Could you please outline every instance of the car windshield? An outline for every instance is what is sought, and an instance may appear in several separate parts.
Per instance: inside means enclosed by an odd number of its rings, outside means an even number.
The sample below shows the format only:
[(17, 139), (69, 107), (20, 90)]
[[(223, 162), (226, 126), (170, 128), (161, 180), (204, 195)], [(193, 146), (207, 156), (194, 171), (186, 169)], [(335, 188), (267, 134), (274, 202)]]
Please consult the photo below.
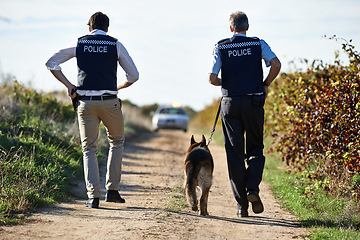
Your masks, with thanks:
[(180, 108), (164, 108), (162, 109), (161, 109), (159, 113), (162, 114), (173, 114), (184, 115), (186, 114), (184, 110)]

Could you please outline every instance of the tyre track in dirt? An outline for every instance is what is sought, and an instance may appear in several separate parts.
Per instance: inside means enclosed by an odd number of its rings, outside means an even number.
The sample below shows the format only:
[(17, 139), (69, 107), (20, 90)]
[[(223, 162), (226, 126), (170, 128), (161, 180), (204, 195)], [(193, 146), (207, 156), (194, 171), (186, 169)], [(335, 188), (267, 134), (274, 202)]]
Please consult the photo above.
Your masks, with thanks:
[[(282, 209), (272, 196), (270, 188), (268, 184), (262, 182), (260, 195), (263, 201), (265, 209), (264, 213), (256, 215), (249, 211), (250, 217), (246, 218), (240, 218), (236, 216), (236, 204), (233, 198), (228, 178), (224, 148), (213, 142), (209, 146), (213, 156), (215, 166), (213, 184), (209, 197), (208, 209), (210, 216), (206, 217), (199, 216), (188, 207), (176, 212), (168, 209), (169, 201), (174, 195), (173, 190), (182, 185), (183, 179), (183, 161), (190, 142), (191, 134), (178, 131), (161, 131), (157, 133), (144, 132), (139, 136), (126, 142), (123, 163), (123, 172), (120, 190), (121, 195), (127, 200), (125, 204), (104, 203), (104, 189), (102, 193), (99, 209), (90, 209), (83, 206), (86, 196), (85, 187), (81, 180), (78, 188), (74, 192), (76, 197), (73, 201), (39, 209), (26, 217), (28, 223), (16, 226), (0, 227), (0, 239), (117, 239), (261, 239), (303, 239), (308, 234), (306, 229), (300, 228), (297, 219)], [(102, 187), (104, 187), (105, 171), (102, 167)], [(195, 133), (195, 140), (201, 140), (200, 135)]]

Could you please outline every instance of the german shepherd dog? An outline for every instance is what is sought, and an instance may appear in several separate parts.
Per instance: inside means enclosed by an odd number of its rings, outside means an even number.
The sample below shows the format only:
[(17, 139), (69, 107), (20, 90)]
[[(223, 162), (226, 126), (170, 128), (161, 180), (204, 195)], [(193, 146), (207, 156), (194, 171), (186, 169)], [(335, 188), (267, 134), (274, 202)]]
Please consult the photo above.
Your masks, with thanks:
[(206, 143), (204, 135), (202, 135), (202, 142), (196, 142), (192, 134), (191, 142), (186, 155), (184, 165), (184, 177), (185, 193), (186, 199), (189, 205), (193, 211), (198, 211), (198, 202), (196, 193), (196, 189), (198, 186), (201, 190), (200, 204), (200, 208), (199, 215), (208, 216), (207, 205), (210, 188), (212, 184), (212, 178), (214, 166), (213, 159), (211, 154)]

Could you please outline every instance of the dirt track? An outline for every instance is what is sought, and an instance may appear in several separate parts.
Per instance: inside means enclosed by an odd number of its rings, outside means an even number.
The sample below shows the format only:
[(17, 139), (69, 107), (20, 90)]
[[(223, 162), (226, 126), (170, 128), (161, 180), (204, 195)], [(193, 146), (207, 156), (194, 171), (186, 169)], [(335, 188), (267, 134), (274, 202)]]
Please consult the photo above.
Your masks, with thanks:
[[(213, 142), (209, 145), (214, 158), (215, 165), (213, 185), (210, 192), (208, 209), (211, 216), (202, 217), (191, 211), (188, 207), (178, 211), (167, 210), (170, 200), (174, 195), (173, 190), (181, 186), (183, 179), (183, 159), (189, 144), (191, 134), (178, 131), (162, 131), (158, 133), (145, 133), (139, 138), (127, 142), (125, 146), (125, 154), (123, 164), (123, 170), (122, 183), (120, 193), (128, 201), (124, 204), (107, 203), (103, 201), (104, 195), (103, 191), (99, 209), (90, 209), (83, 206), (85, 194), (83, 183), (77, 190), (76, 194), (78, 198), (69, 203), (64, 203), (38, 210), (27, 217), (31, 222), (23, 225), (6, 227), (0, 227), (0, 239), (128, 239), (302, 239), (307, 235), (307, 231), (299, 226), (295, 218), (281, 209), (271, 194), (268, 184), (262, 182), (260, 195), (264, 203), (265, 211), (258, 216), (249, 211), (250, 218), (237, 218), (236, 213), (236, 205), (229, 185), (224, 148)], [(201, 135), (195, 135), (195, 140), (200, 140)], [(102, 176), (106, 176), (103, 171)]]

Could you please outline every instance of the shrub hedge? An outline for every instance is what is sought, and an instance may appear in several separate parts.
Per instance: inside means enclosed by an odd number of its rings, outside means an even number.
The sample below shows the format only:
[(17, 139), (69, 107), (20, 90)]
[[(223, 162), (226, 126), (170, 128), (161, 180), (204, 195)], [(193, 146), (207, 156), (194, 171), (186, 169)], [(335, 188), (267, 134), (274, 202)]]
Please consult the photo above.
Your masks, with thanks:
[(337, 57), (333, 64), (325, 64), (320, 61), (315, 61), (308, 68), (306, 72), (283, 73), (272, 85), (267, 101), (266, 110), (266, 124), (267, 134), (274, 136), (277, 140), (273, 149), (279, 150), (282, 154), (282, 158), (292, 169), (307, 172), (309, 178), (313, 179), (320, 183), (326, 191), (351, 197), (356, 200), (360, 200), (360, 110), (359, 95), (360, 89), (359, 54), (351, 43), (344, 40), (342, 47), (349, 58), (349, 65), (344, 67)]

